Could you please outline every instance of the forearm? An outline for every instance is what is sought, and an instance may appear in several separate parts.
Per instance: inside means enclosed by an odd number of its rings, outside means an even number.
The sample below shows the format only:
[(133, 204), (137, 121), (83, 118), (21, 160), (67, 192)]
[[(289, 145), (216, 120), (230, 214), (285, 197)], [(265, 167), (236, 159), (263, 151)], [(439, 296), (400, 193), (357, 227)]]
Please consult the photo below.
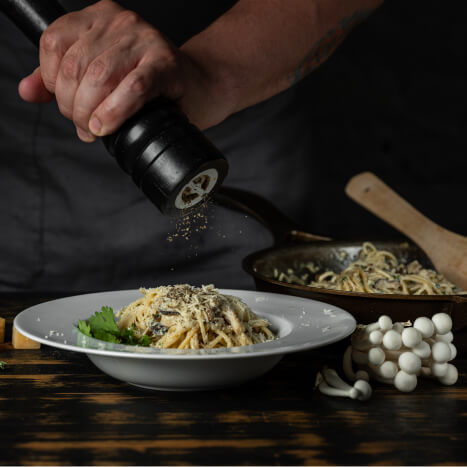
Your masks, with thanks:
[(383, 0), (240, 0), (235, 6), (206, 29), (183, 45), (181, 49), (206, 71), (212, 73), (212, 79), (216, 82), (228, 108), (225, 113), (233, 113), (275, 95), (291, 86), (316, 68), (328, 58), (350, 30), (381, 4)]

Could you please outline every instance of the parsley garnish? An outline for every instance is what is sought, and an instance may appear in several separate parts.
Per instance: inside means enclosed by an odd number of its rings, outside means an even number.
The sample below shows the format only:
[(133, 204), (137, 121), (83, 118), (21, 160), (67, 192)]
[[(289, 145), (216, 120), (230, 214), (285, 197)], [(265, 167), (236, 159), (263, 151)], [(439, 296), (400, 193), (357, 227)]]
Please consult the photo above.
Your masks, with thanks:
[(3, 361), (0, 361), (0, 369), (3, 370), (4, 370), (6, 365), (7, 365), (7, 362)]
[(126, 329), (120, 330), (115, 321), (115, 316), (111, 307), (103, 306), (100, 312), (98, 311), (86, 321), (82, 320), (78, 320), (78, 328), (84, 335), (109, 342), (131, 345), (150, 346), (150, 338), (146, 335), (139, 337), (135, 336), (134, 327)]

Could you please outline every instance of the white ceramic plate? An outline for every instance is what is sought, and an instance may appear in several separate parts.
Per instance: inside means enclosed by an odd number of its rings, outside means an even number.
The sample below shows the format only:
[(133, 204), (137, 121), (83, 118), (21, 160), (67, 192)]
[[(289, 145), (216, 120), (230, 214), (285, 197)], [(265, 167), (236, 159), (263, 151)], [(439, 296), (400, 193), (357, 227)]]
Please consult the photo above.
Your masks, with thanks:
[(227, 349), (192, 350), (160, 349), (109, 343), (86, 336), (77, 330), (77, 322), (88, 318), (103, 306), (111, 306), (115, 311), (142, 296), (137, 290), (116, 291), (73, 296), (44, 303), (28, 308), (16, 316), (14, 324), (20, 333), (40, 343), (66, 350), (86, 353), (93, 363), (104, 372), (113, 377), (131, 384), (153, 389), (170, 390), (203, 390), (238, 384), (262, 375), (276, 365), (285, 354), (320, 347), (340, 340), (351, 334), (356, 326), (355, 320), (348, 312), (328, 304), (308, 299), (263, 292), (220, 289), (221, 293), (238, 296), (257, 314), (269, 320), (274, 331), (279, 333), (279, 338), (270, 342)]

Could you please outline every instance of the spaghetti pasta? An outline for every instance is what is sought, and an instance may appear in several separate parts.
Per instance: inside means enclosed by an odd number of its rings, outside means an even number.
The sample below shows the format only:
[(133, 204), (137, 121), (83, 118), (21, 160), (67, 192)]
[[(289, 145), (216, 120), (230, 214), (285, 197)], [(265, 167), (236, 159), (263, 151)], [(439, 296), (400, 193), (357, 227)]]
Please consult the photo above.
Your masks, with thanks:
[(232, 347), (262, 343), (277, 338), (270, 328), (268, 321), (258, 316), (244, 303), (237, 297), (221, 294), (212, 284), (197, 288), (186, 284), (179, 284), (139, 290), (143, 297), (129, 304), (117, 313), (118, 325), (121, 330), (131, 328), (137, 337), (146, 335), (150, 337), (152, 347), (163, 348), (191, 349)]
[[(371, 242), (364, 242), (358, 259), (353, 262), (340, 273), (328, 270), (315, 275), (314, 279), (309, 279), (318, 271), (313, 263), (305, 263), (300, 266), (301, 273), (289, 268), (286, 273), (275, 270), (273, 275), (276, 280), (313, 287), (355, 292), (413, 295), (448, 295), (462, 293), (458, 287), (447, 280), (439, 273), (431, 269), (426, 269), (417, 261), (413, 261), (408, 264), (400, 263), (393, 254), (385, 250), (378, 250)], [(303, 275), (303, 270), (307, 270), (309, 272)]]

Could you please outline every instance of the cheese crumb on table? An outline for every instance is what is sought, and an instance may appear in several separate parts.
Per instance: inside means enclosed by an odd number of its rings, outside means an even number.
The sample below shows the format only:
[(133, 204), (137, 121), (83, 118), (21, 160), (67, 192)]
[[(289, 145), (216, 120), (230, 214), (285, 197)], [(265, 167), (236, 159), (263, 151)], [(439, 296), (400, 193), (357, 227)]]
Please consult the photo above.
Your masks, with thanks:
[(13, 348), (18, 349), (39, 349), (40, 347), (40, 343), (26, 337), (19, 333), (15, 327), (13, 325), (12, 342)]

